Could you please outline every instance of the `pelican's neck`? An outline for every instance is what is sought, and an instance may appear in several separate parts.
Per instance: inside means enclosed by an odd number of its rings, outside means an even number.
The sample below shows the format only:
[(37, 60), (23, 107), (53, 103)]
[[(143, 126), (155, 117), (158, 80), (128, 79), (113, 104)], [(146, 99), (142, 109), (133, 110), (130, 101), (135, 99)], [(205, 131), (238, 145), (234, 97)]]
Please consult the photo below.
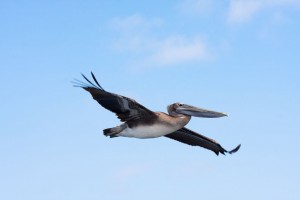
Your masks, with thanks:
[(157, 122), (160, 123), (167, 125), (165, 126), (174, 127), (171, 129), (177, 130), (183, 127), (190, 121), (191, 117), (192, 116), (186, 115), (181, 114), (171, 115), (161, 112), (156, 112), (157, 117)]
[(169, 116), (174, 119), (171, 120), (177, 125), (181, 126), (181, 128), (185, 126), (191, 119), (191, 116), (187, 115), (183, 115), (181, 114), (174, 116)]

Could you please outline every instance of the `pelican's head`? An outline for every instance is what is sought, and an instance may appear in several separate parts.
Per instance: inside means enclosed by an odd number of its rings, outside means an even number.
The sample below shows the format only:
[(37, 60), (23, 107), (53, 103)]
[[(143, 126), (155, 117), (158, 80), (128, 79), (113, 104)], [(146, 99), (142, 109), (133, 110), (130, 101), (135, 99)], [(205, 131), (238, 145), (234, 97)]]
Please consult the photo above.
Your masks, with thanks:
[(225, 113), (217, 112), (200, 108), (199, 108), (189, 105), (181, 103), (175, 103), (173, 104), (172, 104), (167, 107), (168, 111), (168, 113), (172, 116), (185, 115), (198, 117), (213, 118), (222, 117), (228, 115)]

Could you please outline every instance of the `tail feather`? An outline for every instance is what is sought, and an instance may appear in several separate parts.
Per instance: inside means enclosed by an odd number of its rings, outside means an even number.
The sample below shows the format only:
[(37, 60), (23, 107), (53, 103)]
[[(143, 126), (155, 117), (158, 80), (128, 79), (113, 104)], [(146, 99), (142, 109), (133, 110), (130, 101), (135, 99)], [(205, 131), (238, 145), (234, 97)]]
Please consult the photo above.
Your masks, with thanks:
[(116, 127), (104, 129), (103, 132), (105, 136), (110, 136), (110, 138), (115, 137), (117, 137), (117, 133), (118, 134), (123, 131), (126, 127), (126, 125), (124, 124), (121, 125)]

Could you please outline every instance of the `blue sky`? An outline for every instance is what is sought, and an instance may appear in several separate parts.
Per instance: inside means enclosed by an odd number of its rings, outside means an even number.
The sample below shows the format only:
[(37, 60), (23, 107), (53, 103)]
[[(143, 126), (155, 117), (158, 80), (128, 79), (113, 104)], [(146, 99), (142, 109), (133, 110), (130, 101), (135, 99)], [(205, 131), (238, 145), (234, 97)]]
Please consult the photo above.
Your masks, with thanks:
[[(128, 200), (139, 199), (238, 199), (251, 200), (256, 199), (295, 200), (300, 198), (300, 156), (300, 116), (300, 78), (299, 60), (300, 44), (300, 0), (241, 0), (217, 1), (209, 0), (147, 1), (79, 1), (1, 1), (0, 6), (0, 56), (1, 88), (0, 169), (0, 199), (12, 200), (59, 199), (67, 200), (86, 199)], [(94, 72), (102, 86), (107, 90), (133, 98), (150, 109), (156, 111), (166, 111), (166, 106), (178, 101), (205, 108), (228, 113), (229, 117), (218, 119), (207, 119), (193, 118), (187, 127), (216, 140), (229, 150), (241, 142), (241, 150), (234, 155), (220, 156), (201, 148), (192, 147), (164, 138), (145, 140), (122, 138), (109, 139), (103, 136), (101, 130), (121, 124), (114, 115), (101, 107), (83, 90), (72, 87), (71, 81), (82, 73), (89, 75), (90, 71)]]

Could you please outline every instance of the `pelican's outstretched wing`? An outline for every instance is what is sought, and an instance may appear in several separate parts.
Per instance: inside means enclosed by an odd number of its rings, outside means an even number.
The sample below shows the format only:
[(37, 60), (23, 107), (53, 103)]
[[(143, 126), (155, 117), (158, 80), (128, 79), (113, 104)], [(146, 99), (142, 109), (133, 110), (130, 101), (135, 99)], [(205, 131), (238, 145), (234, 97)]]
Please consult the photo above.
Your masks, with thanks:
[(230, 151), (225, 150), (220, 144), (213, 140), (209, 138), (199, 134), (195, 132), (184, 127), (170, 134), (164, 136), (178, 141), (189, 145), (196, 146), (200, 146), (214, 152), (218, 155), (220, 153), (224, 154), (226, 153), (230, 153), (230, 154), (234, 153), (238, 151), (240, 147), (240, 145), (237, 146), (237, 147)]
[(147, 117), (155, 118), (156, 116), (153, 112), (141, 105), (134, 100), (120, 95), (111, 93), (104, 90), (100, 85), (92, 72), (91, 73), (92, 77), (94, 81), (94, 83), (92, 82), (88, 79), (82, 74), (83, 78), (89, 83), (85, 83), (79, 80), (76, 80), (73, 82), (75, 87), (80, 87), (84, 89), (89, 92), (92, 96), (100, 105), (109, 110), (115, 113), (122, 122), (128, 122), (132, 120), (149, 118)]

